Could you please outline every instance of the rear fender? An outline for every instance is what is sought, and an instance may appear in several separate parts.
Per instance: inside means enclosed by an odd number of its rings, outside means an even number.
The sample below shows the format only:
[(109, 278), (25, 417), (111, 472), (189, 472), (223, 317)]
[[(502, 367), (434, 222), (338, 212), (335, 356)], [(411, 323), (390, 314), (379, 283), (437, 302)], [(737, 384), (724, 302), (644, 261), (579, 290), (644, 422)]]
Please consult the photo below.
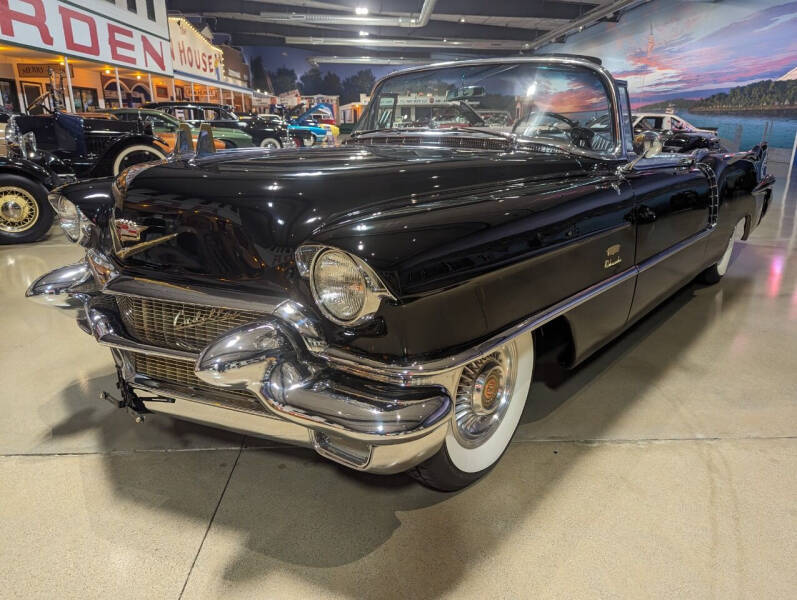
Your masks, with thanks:
[(151, 146), (159, 150), (164, 154), (168, 154), (168, 147), (163, 140), (155, 136), (141, 133), (130, 133), (122, 136), (105, 150), (89, 173), (89, 177), (103, 177), (112, 175), (114, 161), (119, 152), (127, 146), (141, 144)]

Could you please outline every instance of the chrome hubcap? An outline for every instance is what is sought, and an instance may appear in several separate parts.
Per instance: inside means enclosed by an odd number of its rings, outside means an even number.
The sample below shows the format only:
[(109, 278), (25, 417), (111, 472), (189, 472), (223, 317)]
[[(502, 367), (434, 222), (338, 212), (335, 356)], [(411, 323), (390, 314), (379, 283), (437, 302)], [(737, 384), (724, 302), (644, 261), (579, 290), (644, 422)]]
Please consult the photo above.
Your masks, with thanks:
[(12, 233), (24, 231), (30, 228), (36, 223), (38, 216), (38, 206), (32, 195), (24, 189), (15, 187), (1, 187), (0, 192), (0, 231)]
[(472, 448), (483, 444), (497, 429), (509, 406), (515, 379), (516, 359), (514, 345), (510, 344), (498, 351), (470, 363), (464, 367), (458, 384), (455, 411), (455, 434), (459, 442), (466, 447)]

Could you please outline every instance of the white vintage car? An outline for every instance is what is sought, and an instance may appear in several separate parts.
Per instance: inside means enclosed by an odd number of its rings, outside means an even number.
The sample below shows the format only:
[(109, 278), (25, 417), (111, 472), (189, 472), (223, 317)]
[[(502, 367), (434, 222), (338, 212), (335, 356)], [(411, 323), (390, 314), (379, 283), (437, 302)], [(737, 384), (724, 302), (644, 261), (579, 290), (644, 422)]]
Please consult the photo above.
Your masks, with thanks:
[(716, 135), (716, 129), (700, 128), (693, 125), (681, 117), (674, 114), (660, 113), (641, 113), (633, 116), (633, 124), (634, 132), (637, 133), (648, 130), (653, 131), (665, 131), (703, 133)]

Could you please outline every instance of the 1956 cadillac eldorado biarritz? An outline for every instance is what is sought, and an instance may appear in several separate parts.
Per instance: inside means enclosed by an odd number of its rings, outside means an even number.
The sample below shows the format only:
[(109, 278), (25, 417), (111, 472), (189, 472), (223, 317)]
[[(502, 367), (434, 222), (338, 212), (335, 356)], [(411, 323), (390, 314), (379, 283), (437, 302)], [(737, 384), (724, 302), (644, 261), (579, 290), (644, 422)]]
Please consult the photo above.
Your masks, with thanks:
[[(634, 141), (627, 88), (592, 58), (555, 55), (443, 63), (394, 73), (377, 83), (368, 107), (345, 146), (318, 149), (243, 149), (214, 151), (210, 130), (202, 130), (196, 151), (182, 134), (175, 153), (165, 160), (131, 167), (117, 177), (68, 184), (50, 197), (68, 237), (86, 247), (85, 261), (47, 273), (32, 284), (27, 295), (45, 303), (76, 308), (78, 325), (112, 352), (118, 373), (118, 397), (102, 394), (140, 419), (151, 411), (304, 446), (351, 468), (377, 473), (409, 472), (426, 485), (443, 490), (457, 490), (484, 475), (506, 450), (527, 402), (536, 357), (552, 356), (568, 367), (579, 363), (697, 275), (714, 284), (727, 272), (734, 242), (747, 237), (767, 211), (774, 179), (766, 173), (766, 144), (738, 153), (661, 154), (657, 133)], [(481, 114), (504, 112), (508, 118), (487, 123)]]

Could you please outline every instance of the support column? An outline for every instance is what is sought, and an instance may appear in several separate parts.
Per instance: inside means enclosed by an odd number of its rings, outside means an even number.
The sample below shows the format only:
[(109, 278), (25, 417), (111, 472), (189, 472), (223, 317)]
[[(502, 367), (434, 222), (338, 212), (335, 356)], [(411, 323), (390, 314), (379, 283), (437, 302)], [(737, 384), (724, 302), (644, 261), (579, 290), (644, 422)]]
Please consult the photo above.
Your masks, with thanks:
[(148, 73), (148, 79), (150, 94), (150, 101), (152, 102), (156, 102), (157, 100), (155, 94), (153, 85), (152, 80), (151, 73)]
[(176, 90), (175, 81), (173, 77), (172, 76), (171, 83), (172, 99), (173, 101), (177, 101), (176, 94)]
[(114, 67), (116, 87), (117, 88), (118, 100), (119, 108), (123, 107), (122, 101), (122, 97), (121, 88), (119, 77), (118, 68)]
[(75, 106), (71, 78), (68, 56), (64, 56), (64, 65), (66, 74), (69, 99), (71, 107), (71, 112), (76, 112), (76, 108)]
[(20, 80), (18, 74), (18, 64), (15, 60), (12, 64), (12, 67), (16, 86), (19, 104), (21, 113), (25, 115), (27, 106)]
[(210, 86), (208, 85), (206, 85), (206, 99), (209, 104), (211, 100), (210, 95)]
[(192, 82), (190, 83), (191, 87), (191, 98), (192, 102), (195, 102), (195, 96), (194, 87), (194, 83)]

